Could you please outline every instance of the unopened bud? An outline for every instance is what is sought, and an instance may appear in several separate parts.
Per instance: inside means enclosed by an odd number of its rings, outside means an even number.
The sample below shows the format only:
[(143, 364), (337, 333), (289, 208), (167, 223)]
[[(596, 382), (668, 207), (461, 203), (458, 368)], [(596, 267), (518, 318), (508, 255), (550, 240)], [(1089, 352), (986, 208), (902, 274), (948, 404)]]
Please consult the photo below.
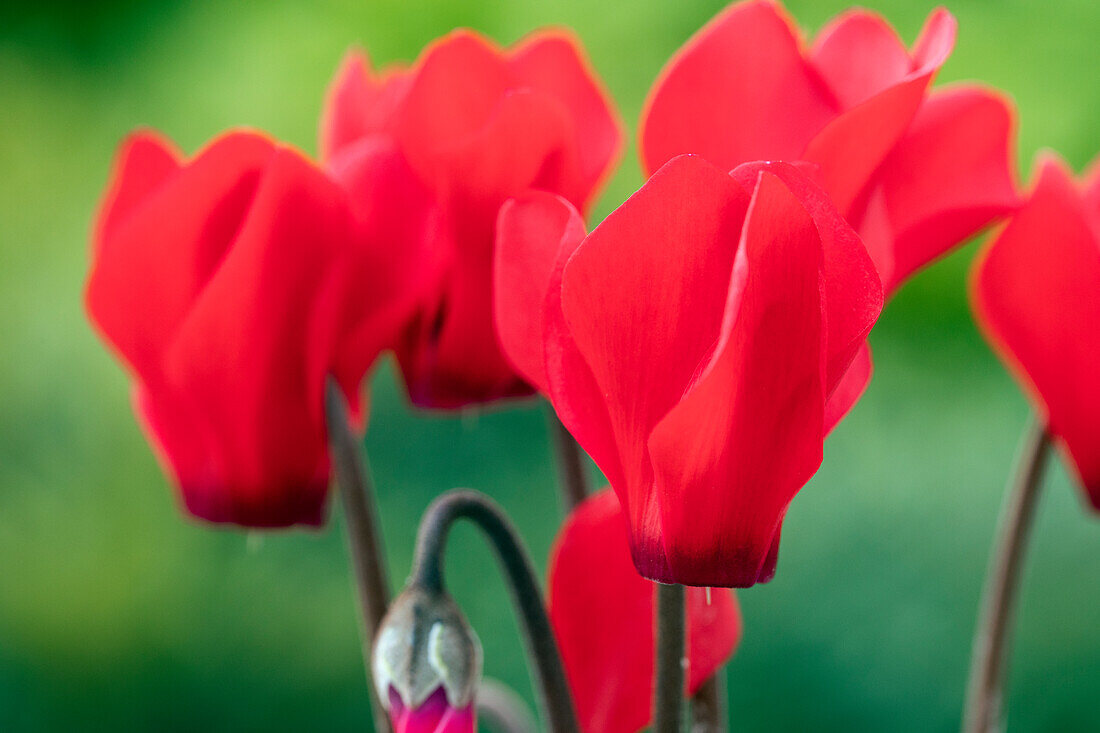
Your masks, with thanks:
[(402, 592), (394, 601), (380, 626), (374, 647), (372, 661), (373, 675), (380, 699), (389, 712), (397, 733), (471, 733), (476, 730), (474, 699), (481, 672), (482, 652), (479, 640), (454, 601), (444, 593), (428, 591), (414, 585)]

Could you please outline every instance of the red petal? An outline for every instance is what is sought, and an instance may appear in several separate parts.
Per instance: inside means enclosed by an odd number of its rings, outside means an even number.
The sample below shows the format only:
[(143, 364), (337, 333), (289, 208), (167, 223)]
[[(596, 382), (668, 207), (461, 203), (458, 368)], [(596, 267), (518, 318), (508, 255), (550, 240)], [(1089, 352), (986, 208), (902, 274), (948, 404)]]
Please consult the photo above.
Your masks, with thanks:
[(1087, 209), (1094, 215), (1100, 216), (1100, 158), (1096, 158), (1091, 164), (1084, 177), (1084, 197)]
[(752, 189), (760, 172), (766, 171), (778, 177), (796, 197), (812, 218), (822, 245), (824, 293), (827, 335), (827, 357), (826, 390), (831, 393), (847, 372), (858, 350), (865, 345), (865, 339), (880, 314), (883, 303), (883, 292), (876, 268), (859, 237), (837, 210), (826, 194), (796, 167), (785, 163), (757, 163), (741, 165), (730, 174), (746, 188)]
[(931, 81), (953, 46), (956, 25), (953, 16), (941, 9), (930, 16), (914, 53), (914, 71), (895, 84), (848, 110), (831, 122), (809, 143), (802, 158), (820, 164), (823, 185), (843, 214), (849, 216), (856, 201), (876, 169), (902, 136), (915, 116)]
[[(347, 303), (352, 291), (333, 292), (352, 252), (351, 219), (343, 191), (295, 152), (279, 148), (264, 171), (250, 207), (230, 250), (180, 327), (164, 357), (166, 389), (190, 405), (202, 432), (216, 437), (206, 462), (214, 467), (214, 485), (205, 467), (178, 466), (180, 483), (191, 512), (210, 520), (262, 526), (320, 522), (327, 485), (328, 465), (322, 404), (323, 382), (340, 322), (329, 305), (334, 301)], [(153, 391), (150, 397), (156, 411), (158, 392)]]
[[(653, 583), (640, 577), (632, 564), (622, 513), (613, 492), (604, 490), (579, 505), (564, 523), (551, 555), (549, 575), (550, 613), (577, 708), (581, 730), (590, 733), (634, 733), (646, 727), (652, 718), (655, 628)], [(688, 692), (692, 693), (733, 655), (741, 634), (741, 619), (733, 592), (715, 588), (708, 603), (705, 589), (688, 590)]]
[[(492, 225), (490, 222), (486, 231), (466, 237), (441, 227), (435, 234), (434, 245), (453, 248), (447, 255), (442, 284), (407, 329), (396, 349), (411, 401), (422, 407), (452, 409), (478, 402), (529, 394), (532, 389), (514, 370), (502, 353), (494, 325), (492, 264), (494, 259)], [(451, 238), (467, 246), (470, 251), (456, 252), (457, 244), (447, 241)], [(481, 215), (491, 222), (487, 211)]]
[[(439, 154), (434, 160), (440, 166), (433, 173), (446, 176), (456, 200), (454, 214), (459, 231), (488, 229), (490, 236), (498, 209), (503, 200), (531, 188), (571, 194), (569, 182), (575, 151), (568, 145), (570, 123), (563, 105), (545, 95), (526, 90), (508, 92), (479, 131)], [(578, 209), (586, 203), (582, 200), (570, 200)], [(410, 153), (405, 146), (412, 162), (418, 153)]]
[(345, 273), (359, 294), (352, 304), (340, 303), (338, 316), (346, 326), (334, 372), (349, 394), (356, 395), (364, 372), (381, 350), (391, 346), (429, 291), (437, 287), (446, 262), (436, 251), (436, 242), (443, 215), (432, 191), (419, 180), (393, 142), (375, 135), (346, 146), (329, 164), (329, 173), (347, 190), (357, 221), (357, 249), (356, 266)]
[(120, 146), (116, 156), (106, 194), (99, 208), (93, 241), (93, 257), (98, 257), (105, 239), (113, 234), (122, 220), (153, 193), (155, 189), (180, 169), (182, 156), (174, 144), (155, 131), (141, 131), (129, 135)]
[(871, 351), (868, 344), (864, 343), (830, 395), (825, 405), (824, 421), (826, 435), (842, 420), (861, 397), (869, 384), (873, 370)]
[(985, 332), (1030, 395), (1037, 409), (1048, 416), (1051, 431), (1063, 441), (1095, 508), (1100, 509), (1100, 433), (1097, 429), (1097, 417), (1100, 413), (1100, 380), (1096, 379), (1100, 355), (1100, 231), (1064, 165), (1054, 159), (1043, 161), (1032, 197), (980, 256), (975, 267), (972, 295), (975, 313)]
[(746, 220), (725, 318), (716, 352), (695, 384), (654, 429), (649, 442), (655, 473), (663, 536), (672, 575), (658, 580), (705, 586), (749, 586), (759, 581), (781, 518), (790, 500), (819, 467), (822, 458), (824, 382), (821, 276), (821, 245), (814, 223), (795, 195), (774, 174), (761, 173)]
[(643, 167), (651, 173), (675, 155), (695, 152), (727, 170), (752, 159), (798, 159), (809, 142), (838, 111), (837, 104), (813, 67), (802, 56), (798, 33), (777, 3), (754, 0), (731, 5), (688, 41), (667, 64), (653, 88), (642, 115), (640, 135)]
[(562, 290), (563, 314), (577, 346), (587, 362), (608, 411), (626, 484), (613, 485), (630, 517), (634, 533), (634, 551), (643, 573), (657, 574), (657, 568), (646, 569), (646, 562), (663, 562), (659, 527), (655, 525), (652, 469), (645, 444), (654, 425), (679, 401), (717, 342), (742, 220), (749, 196), (726, 174), (697, 156), (679, 156), (668, 163), (589, 235), (565, 268)]
[(564, 315), (562, 282), (565, 268), (576, 247), (584, 242), (573, 243), (568, 239), (564, 239), (550, 278), (543, 310), (547, 394), (561, 422), (582, 446), (613, 486), (625, 486), (626, 483), (610, 415), (601, 390), (590, 367), (577, 346)]
[(412, 398), (421, 405), (450, 407), (530, 392), (525, 383), (517, 377), (500, 351), (493, 322), (492, 283), (494, 228), (499, 208), (504, 200), (540, 183), (556, 150), (561, 151), (566, 124), (561, 105), (538, 93), (523, 91), (507, 94), (478, 133), (440, 157), (451, 193), (448, 203), (454, 253), (437, 308), (427, 311), (420, 327), (415, 355), (403, 360)]
[(485, 38), (468, 30), (457, 30), (431, 43), (418, 60), (408, 92), (400, 111), (398, 133), (402, 146), (416, 169), (431, 172), (436, 157), (465, 144), (468, 139), (481, 133), (509, 88), (509, 72), (499, 49)]
[(531, 384), (544, 393), (549, 390), (545, 371), (544, 310), (550, 282), (563, 250), (573, 253), (585, 235), (584, 223), (578, 212), (565, 199), (543, 192), (530, 192), (505, 203), (498, 218), (494, 280), (494, 296), (497, 332), (503, 351), (517, 371)]
[(511, 71), (521, 85), (549, 95), (565, 105), (572, 128), (572, 147), (577, 153), (578, 181), (567, 189), (557, 191), (580, 207), (590, 202), (596, 190), (610, 172), (621, 151), (622, 143), (621, 125), (607, 93), (582, 51), (579, 41), (569, 31), (544, 31), (533, 35), (516, 47), (510, 61)]
[(415, 174), (435, 196), (429, 251), (423, 256), (437, 283), (405, 330), (396, 349), (411, 399), (420, 406), (448, 408), (531, 392), (529, 386), (517, 376), (500, 351), (493, 322), (492, 276), (495, 221), (504, 201), (532, 188), (562, 195), (579, 208), (585, 207), (616, 154), (622, 136), (607, 100), (572, 38), (556, 33), (536, 35), (508, 53), (474, 32), (459, 30), (432, 44), (381, 105), (362, 59), (348, 61), (331, 91), (326, 130), (336, 124), (340, 130), (325, 135), (359, 139), (341, 149), (380, 144), (376, 132), (391, 135)]
[(895, 261), (894, 252), (895, 238), (886, 203), (884, 191), (881, 186), (873, 186), (870, 190), (859, 223), (859, 235), (878, 272), (885, 293), (889, 293), (888, 285), (894, 281)]
[(886, 289), (896, 289), (904, 279), (978, 231), (992, 220), (1019, 206), (1012, 157), (1014, 122), (1010, 101), (985, 88), (964, 86), (932, 94), (921, 107), (910, 128), (881, 167), (878, 180), (883, 189), (889, 219), (896, 234), (893, 249), (894, 266)]
[(351, 50), (345, 57), (326, 93), (320, 129), (320, 148), (322, 160), (327, 161), (351, 144), (363, 138), (387, 131), (392, 125), (398, 108), (410, 81), (407, 73), (399, 67), (387, 71), (376, 78), (371, 74), (369, 61), (365, 53)]
[(859, 9), (853, 9), (836, 16), (819, 34), (810, 53), (811, 61), (828, 83), (833, 92), (844, 108), (852, 107), (897, 83), (913, 70), (913, 64), (908, 52), (893, 28), (877, 13)]
[[(177, 173), (164, 180), (123, 218), (105, 229), (88, 281), (87, 307), (101, 331), (137, 372), (152, 380), (161, 371), (160, 355), (231, 243), (252, 200), (262, 168), (272, 156), (275, 146), (267, 139), (251, 133), (234, 132), (217, 139)], [(140, 196), (135, 187), (126, 199), (135, 201)]]
[[(466, 33), (454, 35), (428, 52), (419, 69), (403, 114), (402, 147), (415, 169), (428, 180), (438, 182), (446, 198), (449, 220), (437, 233), (437, 248), (449, 257), (443, 285), (434, 303), (429, 303), (410, 329), (399, 354), (412, 400), (425, 407), (453, 407), (530, 392), (500, 353), (493, 322), (492, 279), (494, 224), (502, 201), (529, 188), (564, 180), (554, 162), (569, 159), (565, 149), (570, 124), (563, 104), (546, 94), (530, 90), (508, 91), (509, 72), (498, 52), (476, 36)], [(463, 110), (460, 116), (452, 115), (453, 108)]]

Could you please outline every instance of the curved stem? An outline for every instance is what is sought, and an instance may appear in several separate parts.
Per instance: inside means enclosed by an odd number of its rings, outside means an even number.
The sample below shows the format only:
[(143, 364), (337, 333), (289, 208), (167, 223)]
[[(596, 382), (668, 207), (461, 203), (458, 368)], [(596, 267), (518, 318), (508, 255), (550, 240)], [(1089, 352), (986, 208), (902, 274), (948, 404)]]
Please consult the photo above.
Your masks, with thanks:
[[(384, 560), (384, 551), (377, 523), (374, 497), (368, 470), (361, 452), (360, 442), (349, 422), (347, 406), (343, 394), (333, 378), (328, 377), (325, 387), (325, 412), (333, 467), (345, 515), (353, 569), (363, 623), (361, 628), (364, 662), (369, 678), (373, 638), (389, 604), (389, 589)], [(375, 732), (386, 733), (393, 730), (373, 684), (369, 684)]]
[(727, 729), (725, 710), (725, 689), (723, 672), (720, 668), (700, 686), (691, 700), (691, 733), (726, 733)]
[(685, 587), (677, 584), (657, 584), (657, 622), (654, 733), (679, 733), (681, 726), (682, 705), (685, 680), (683, 661), (685, 645)]
[(551, 407), (549, 419), (558, 466), (560, 491), (564, 507), (567, 513), (584, 500), (590, 490), (590, 484), (585, 464), (585, 455), (583, 450), (565, 427)]
[(505, 571), (512, 597), (522, 622), (527, 650), (533, 665), (535, 681), (551, 733), (576, 733), (578, 729), (575, 712), (556, 641), (542, 599), (533, 568), (516, 532), (502, 510), (482, 494), (472, 491), (454, 490), (441, 495), (427, 509), (422, 519), (418, 533), (410, 586), (418, 585), (434, 592), (444, 592), (444, 551), (450, 528), (456, 520), (465, 518), (477, 525), (491, 542)]
[(479, 686), (476, 697), (476, 704), (479, 718), (487, 722), (492, 730), (502, 733), (536, 733), (537, 727), (528, 708), (520, 696), (513, 690), (502, 683), (492, 679), (484, 679)]
[(999, 729), (1002, 717), (1004, 680), (1008, 654), (1007, 639), (1012, 619), (1030, 527), (1034, 516), (1042, 476), (1050, 451), (1050, 438), (1045, 426), (1033, 417), (1026, 430), (1014, 475), (1009, 484), (1008, 491), (997, 530), (991, 562), (983, 592), (982, 608), (974, 640), (963, 727), (964, 733), (987, 733)]

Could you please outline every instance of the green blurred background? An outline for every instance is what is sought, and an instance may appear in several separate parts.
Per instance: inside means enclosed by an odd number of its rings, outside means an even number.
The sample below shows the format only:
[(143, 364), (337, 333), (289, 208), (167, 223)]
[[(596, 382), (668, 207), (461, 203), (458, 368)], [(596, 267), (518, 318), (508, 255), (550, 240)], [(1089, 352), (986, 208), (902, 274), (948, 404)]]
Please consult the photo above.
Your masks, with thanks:
[[(48, 1), (0, 8), (0, 731), (91, 730), (367, 730), (368, 704), (339, 515), (320, 533), (249, 534), (206, 528), (183, 518), (131, 415), (125, 375), (91, 334), (80, 308), (89, 223), (117, 140), (137, 124), (158, 127), (191, 152), (227, 125), (255, 125), (313, 152), (322, 92), (346, 47), (362, 43), (378, 62), (414, 58), (425, 43), (456, 26), (471, 26), (506, 44), (542, 24), (570, 24), (582, 38), (630, 127), (630, 149), (596, 211), (602, 217), (642, 182), (632, 145), (637, 116), (648, 86), (672, 51), (723, 5), (719, 0), (680, 2), (333, 0), (312, 2)], [(745, 615), (745, 639), (727, 674), (734, 730), (951, 731), (957, 726), (974, 616), (993, 526), (1027, 405), (971, 326), (963, 288), (973, 243), (915, 279), (888, 308), (873, 336), (878, 371), (866, 397), (829, 441), (824, 468), (795, 501), (787, 521), (779, 572), (773, 583), (739, 593)], [(543, 409), (534, 404), (444, 418), (410, 412), (387, 364), (373, 377), (376, 403), (367, 443), (377, 480), (393, 579), (406, 577), (417, 517), (436, 492), (457, 485), (486, 490), (510, 511), (543, 565), (559, 513)], [(1100, 635), (1093, 620), (1100, 603), (1100, 532), (1059, 464), (1042, 500), (1018, 623), (1011, 679), (1010, 728), (1022, 731), (1100, 730)], [(1099, 12), (1094, 0), (953, 0), (960, 40), (940, 79), (979, 78), (1005, 89), (1020, 105), (1020, 161), (1026, 171), (1037, 148), (1054, 146), (1078, 169), (1100, 148)], [(490, 554), (471, 530), (459, 528), (450, 557), (452, 584), (485, 645), (487, 672), (531, 696), (515, 624)], [(895, 0), (872, 3), (911, 41), (931, 6)], [(791, 12), (812, 30), (845, 5), (837, 0), (792, 0)]]

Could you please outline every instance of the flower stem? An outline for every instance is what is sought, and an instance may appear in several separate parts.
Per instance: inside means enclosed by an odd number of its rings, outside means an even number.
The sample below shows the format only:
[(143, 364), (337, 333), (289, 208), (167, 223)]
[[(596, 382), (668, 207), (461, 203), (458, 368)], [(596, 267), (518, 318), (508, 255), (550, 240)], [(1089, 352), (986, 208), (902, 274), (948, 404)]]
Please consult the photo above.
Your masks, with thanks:
[(962, 730), (966, 733), (989, 733), (1000, 728), (1003, 711), (1004, 684), (1008, 653), (1007, 644), (1029, 531), (1034, 517), (1042, 476), (1050, 451), (1050, 437), (1044, 425), (1034, 417), (1026, 429), (1016, 467), (1010, 483), (995, 538), (993, 552), (984, 590), (979, 622), (975, 633)]
[(567, 513), (583, 501), (589, 492), (590, 486), (585, 464), (585, 454), (571, 434), (565, 427), (552, 408), (549, 415), (559, 473), (559, 484), (563, 505)]
[(727, 729), (725, 710), (725, 690), (723, 670), (719, 669), (700, 686), (691, 700), (691, 733), (726, 733)]
[(451, 525), (457, 520), (464, 518), (473, 522), (491, 542), (503, 567), (512, 597), (522, 623), (527, 651), (534, 669), (535, 686), (540, 695), (542, 707), (551, 733), (577, 733), (578, 729), (574, 708), (557, 645), (531, 563), (517, 533), (501, 509), (485, 496), (475, 491), (454, 490), (441, 495), (426, 510), (419, 528), (410, 583), (435, 592), (444, 592), (444, 550)]
[(679, 733), (681, 724), (683, 693), (685, 681), (683, 660), (685, 645), (685, 587), (678, 584), (657, 584), (657, 622), (654, 724), (653, 733)]
[[(374, 495), (365, 460), (361, 453), (360, 442), (350, 424), (345, 399), (334, 379), (330, 377), (325, 384), (325, 412), (334, 471), (345, 515), (353, 569), (363, 621), (361, 629), (364, 661), (368, 677), (370, 673), (373, 638), (389, 604), (389, 587), (384, 560), (384, 551), (377, 522)], [(373, 684), (369, 684), (374, 727), (376, 733), (389, 733), (392, 729)]]
[(490, 729), (499, 733), (536, 733), (537, 725), (523, 700), (514, 690), (495, 680), (487, 678), (480, 683), (476, 696), (476, 703), (479, 718), (489, 724)]

